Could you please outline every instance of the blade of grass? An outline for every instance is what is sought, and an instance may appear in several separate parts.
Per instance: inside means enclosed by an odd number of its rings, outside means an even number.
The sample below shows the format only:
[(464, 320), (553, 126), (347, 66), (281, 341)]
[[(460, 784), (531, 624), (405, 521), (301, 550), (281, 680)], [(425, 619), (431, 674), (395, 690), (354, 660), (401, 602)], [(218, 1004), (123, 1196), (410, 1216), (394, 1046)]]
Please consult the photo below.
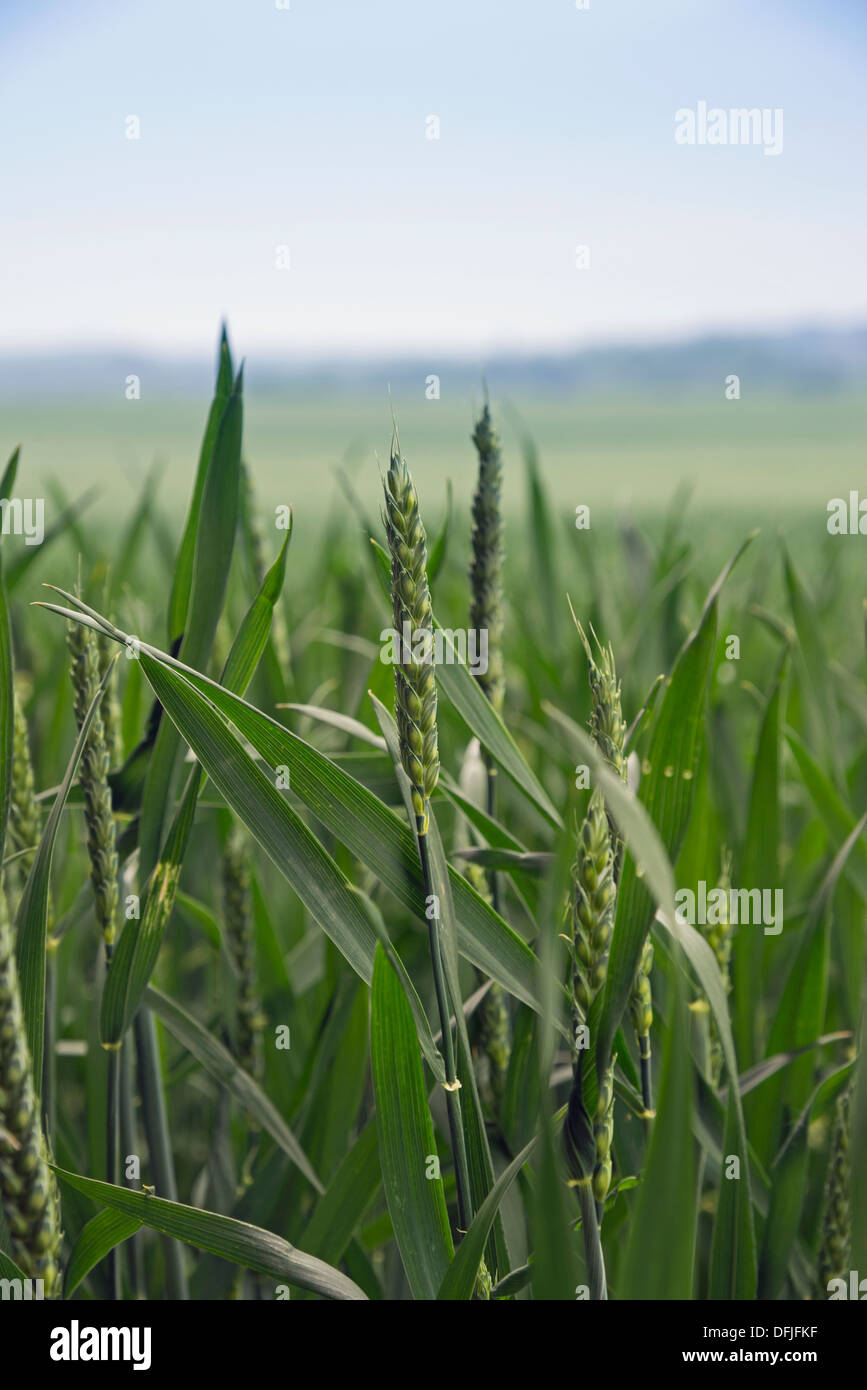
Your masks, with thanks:
[(171, 1033), (221, 1085), (225, 1086), (239, 1102), (246, 1113), (256, 1120), (302, 1172), (317, 1192), (323, 1193), (324, 1188), (297, 1139), (274, 1106), (253, 1078), (246, 1073), (219, 1040), (175, 1001), (152, 986), (145, 991), (145, 1000), (150, 1009), (160, 1018)]
[(834, 1099), (851, 1077), (854, 1063), (847, 1063), (818, 1084), (794, 1125), (770, 1172), (771, 1190), (763, 1243), (759, 1295), (760, 1299), (775, 1299), (780, 1296), (786, 1277), (791, 1274), (792, 1253), (801, 1219), (808, 1178), (808, 1131), (814, 1113)]
[(222, 326), (215, 396), (211, 406), (201, 447), (194, 487), (176, 563), (169, 605), (168, 628), (168, 642), (170, 646), (182, 635), (186, 627), (192, 582), (196, 542), (206, 476), (210, 466), (219, 425), (232, 388), (233, 370), (225, 325)]
[(136, 1217), (110, 1209), (104, 1209), (91, 1219), (80, 1232), (70, 1253), (64, 1277), (64, 1298), (68, 1300), (89, 1273), (117, 1246), (140, 1230), (142, 1222)]
[(414, 1298), (434, 1300), (454, 1253), (441, 1177), (426, 1175), (440, 1171), (433, 1129), (428, 1106), (414, 1021), (400, 982), (380, 942), (376, 948), (371, 996), (371, 1055), (381, 1166), (386, 1199), (403, 1265)]
[(305, 1247), (310, 1253), (333, 1264), (341, 1259), (364, 1215), (382, 1185), (376, 1118), (370, 1118), (339, 1167), (326, 1192), (316, 1206), (303, 1237)]
[[(188, 609), (180, 655), (195, 668), (206, 669), (218, 621), (223, 606), (236, 533), (239, 507), (243, 416), (243, 367), (221, 414), (212, 453), (205, 476), (195, 534), (195, 549)], [(180, 744), (179, 733), (171, 723), (161, 722), (145, 779), (139, 828), (140, 872), (145, 880), (158, 861)]]
[(436, 666), (437, 683), (473, 734), (526, 798), (531, 801), (550, 824), (561, 829), (564, 823), (555, 807), (518, 749), (502, 720), (485, 696), (465, 663), (461, 661), (451, 638), (438, 622), (434, 620), (435, 632), (443, 638), (444, 661)]
[(99, 1203), (139, 1219), (142, 1224), (171, 1237), (277, 1280), (309, 1289), (331, 1299), (357, 1300), (367, 1298), (350, 1279), (324, 1262), (296, 1249), (274, 1233), (238, 1220), (201, 1209), (166, 1200), (149, 1193), (137, 1192), (81, 1176), (52, 1165), (60, 1181)]
[[(697, 1210), (695, 1187), (695, 1152), (692, 1144), (684, 1141), (692, 1126), (692, 1076), (685, 1002), (677, 971), (672, 973), (675, 991), (664, 1055), (658, 1119), (653, 1128), (647, 1160), (630, 1225), (630, 1235), (618, 1293), (624, 1299), (688, 1300), (692, 1297), (696, 1236)], [(653, 1251), (664, 1252), (664, 1260), (651, 1257)]]
[(20, 446), (16, 446), (9, 459), (0, 481), (0, 500), (10, 498), (14, 489), (20, 455)]
[[(782, 693), (786, 659), (785, 654), (761, 724), (755, 757), (745, 846), (739, 882), (747, 886), (777, 884), (779, 877), (779, 849), (782, 828), (780, 800), (780, 726)], [(756, 1016), (755, 1001), (760, 997), (762, 968), (762, 937), (757, 931), (744, 929), (737, 931), (733, 955), (734, 977), (734, 1034), (740, 1061), (743, 1066), (757, 1057)]]
[(534, 1137), (501, 1173), (480, 1206), (448, 1269), (438, 1292), (438, 1300), (457, 1301), (471, 1298), (488, 1236), (500, 1206), (514, 1180), (531, 1155), (538, 1142)]
[[(131, 1023), (155, 967), (174, 904), (182, 866), (192, 828), (202, 780), (202, 768), (196, 768), (190, 774), (182, 801), (173, 820), (161, 857), (146, 887), (141, 918), (131, 918), (126, 921), (109, 970), (101, 1008), (101, 1039), (104, 1046), (116, 1046)], [(285, 575), (286, 552), (291, 535), (290, 526), (274, 564), (268, 572), (239, 629), (223, 670), (221, 682), (227, 689), (242, 695), (254, 674), (268, 639), (273, 612), (281, 591)]]

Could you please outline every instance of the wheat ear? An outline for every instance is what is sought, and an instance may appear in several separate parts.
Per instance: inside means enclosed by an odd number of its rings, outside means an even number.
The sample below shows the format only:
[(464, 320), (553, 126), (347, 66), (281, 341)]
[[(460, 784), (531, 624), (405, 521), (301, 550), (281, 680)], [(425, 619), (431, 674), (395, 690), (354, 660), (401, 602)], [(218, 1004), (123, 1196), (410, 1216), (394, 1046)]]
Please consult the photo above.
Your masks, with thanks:
[[(41, 835), (41, 816), (35, 794), (35, 782), (31, 758), (28, 730), (17, 688), (14, 699), (12, 772), (9, 817), (9, 829), (18, 850), (32, 850), (37, 846)], [(29, 855), (24, 855), (15, 861), (14, 872), (19, 892), (23, 889), (32, 861)]]
[[(627, 777), (627, 760), (625, 748), (626, 727), (622, 712), (620, 683), (617, 677), (613, 649), (610, 644), (606, 648), (596, 639), (596, 654), (580, 624), (575, 621), (586, 652), (592, 700), (590, 722), (590, 732), (613, 772), (625, 782)], [(639, 1051), (643, 1105), (646, 1116), (653, 1117), (651, 1058), (651, 1032), (653, 1017), (651, 975), (653, 956), (652, 942), (649, 935), (644, 943), (627, 1004)], [(612, 817), (608, 815), (615, 857), (615, 882), (619, 882), (623, 856), (623, 845)]]
[(239, 1063), (246, 1072), (259, 1081), (262, 1076), (262, 1033), (264, 1024), (257, 984), (255, 943), (250, 902), (250, 876), (248, 859), (243, 839), (237, 828), (233, 827), (224, 846), (221, 863), (226, 942), (237, 976), (236, 1035), (236, 1052)]
[[(408, 779), (427, 904), (435, 902), (428, 845), (429, 817), (428, 799), (437, 785), (439, 769), (437, 722), (437, 701), (433, 655), (433, 619), (427, 575), (426, 539), (414, 483), (400, 451), (395, 429), (388, 472), (384, 482), (384, 520), (391, 561), (391, 589), (394, 625), (402, 659), (395, 665), (396, 711), (401, 763)], [(426, 913), (433, 975), (442, 1035), (449, 1127), (455, 1168), (460, 1226), (466, 1232), (472, 1219), (473, 1209), (451, 1025), (451, 1011), (443, 964), (437, 913)], [(408, 629), (412, 640), (404, 645), (403, 636)], [(455, 1011), (461, 1007), (460, 999), (454, 1001)]]
[(11, 1237), (13, 1258), (28, 1278), (43, 1280), (45, 1296), (52, 1297), (59, 1283), (60, 1219), (56, 1182), (50, 1168), (33, 1081), (22, 1008), (12, 932), (4, 893), (0, 890), (0, 1199)]
[[(433, 621), (426, 567), (427, 559), (425, 531), (421, 521), (416, 491), (395, 436), (390, 463), (384, 486), (385, 505), (384, 519), (391, 561), (391, 588), (394, 628), (401, 646), (402, 661), (395, 665), (396, 702), (395, 713), (399, 732), (401, 761), (411, 786), (417, 833), (423, 837), (428, 831), (428, 800), (436, 787), (439, 773), (436, 684), (432, 654)], [(428, 660), (416, 660), (416, 636), (428, 641)], [(403, 650), (405, 631), (413, 635), (407, 651)]]
[[(101, 709), (96, 709), (81, 755), (79, 766), (79, 780), (82, 792), (96, 917), (102, 934), (106, 964), (110, 965), (114, 948), (119, 897), (118, 886), (118, 861), (111, 792), (108, 780), (109, 754)], [(69, 625), (67, 635), (70, 657), (76, 723), (80, 729), (98, 690), (100, 678), (97, 640), (92, 630), (74, 622)], [(121, 1051), (118, 1047), (108, 1050), (106, 1124), (106, 1179), (112, 1184), (119, 1180)], [(109, 1254), (108, 1270), (113, 1299), (121, 1298), (121, 1251), (116, 1249)]]
[[(81, 756), (79, 778), (84, 802), (88, 849), (97, 920), (102, 933), (107, 955), (110, 956), (115, 938), (118, 903), (118, 864), (111, 792), (108, 781), (109, 757), (101, 711), (97, 709)], [(76, 723), (80, 730), (99, 685), (99, 668), (96, 642), (92, 631), (81, 624), (69, 624), (68, 635)]]
[(581, 1205), (583, 1236), (593, 1298), (607, 1298), (604, 1264), (600, 1240), (601, 1215), (610, 1180), (613, 1125), (613, 1064), (598, 1078), (596, 1110), (591, 1120), (584, 1103), (583, 1080), (587, 1025), (592, 1004), (604, 984), (616, 905), (615, 856), (603, 799), (598, 787), (591, 796), (588, 811), (578, 833), (571, 900), (572, 1012), (574, 1039), (573, 1079), (563, 1134), (568, 1168)]
[(850, 1150), (851, 1128), (851, 1104), (850, 1093), (848, 1089), (837, 1099), (829, 1163), (825, 1185), (823, 1225), (818, 1261), (819, 1292), (822, 1298), (827, 1297), (829, 1280), (838, 1277), (845, 1277), (850, 1265), (851, 1233), (851, 1157)]
[[(476, 676), (478, 683), (497, 714), (502, 712), (505, 695), (505, 678), (502, 648), (503, 616), (502, 571), (504, 560), (504, 525), (502, 513), (502, 456), (499, 438), (492, 425), (489, 406), (486, 402), (472, 435), (478, 458), (478, 478), (472, 506), (470, 585), (470, 626), (477, 634), (486, 633), (487, 669)], [(505, 990), (496, 982), (492, 982), (478, 1010), (478, 1043), (487, 1063), (489, 1100), (495, 1112), (504, 1091), (511, 1052), (511, 1023)], [(495, 871), (488, 876), (479, 866), (468, 866), (467, 874), (477, 891), (500, 913), (499, 881)], [(485, 754), (488, 815), (496, 817), (496, 767), (489, 755)]]

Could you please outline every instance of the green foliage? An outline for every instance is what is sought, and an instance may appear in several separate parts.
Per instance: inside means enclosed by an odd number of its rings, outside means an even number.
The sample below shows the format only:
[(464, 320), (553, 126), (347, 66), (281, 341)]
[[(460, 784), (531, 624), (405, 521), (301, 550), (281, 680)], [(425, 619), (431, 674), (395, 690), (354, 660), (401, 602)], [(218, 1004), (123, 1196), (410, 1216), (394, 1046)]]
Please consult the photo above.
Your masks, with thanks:
[[(827, 1282), (864, 1256), (866, 1071), (858, 1051), (865, 961), (867, 710), (857, 557), (802, 532), (785, 551), (761, 537), (734, 571), (732, 527), (638, 516), (623, 523), (594, 503), (592, 528), (576, 532), (569, 480), (525, 445), (526, 505), (506, 505), (514, 442), (487, 405), (463, 454), (475, 499), (457, 481), (429, 554), (415, 485), (431, 486), (427, 465), (412, 480), (395, 441), (385, 482), (385, 551), (364, 519), (376, 510), (375, 474), (353, 477), (354, 518), (341, 503), (320, 537), (308, 510), (270, 536), (256, 519), (257, 459), (244, 462), (242, 389), (223, 336), (216, 387), (183, 524), (168, 509), (156, 473), (114, 531), (81, 521), (82, 498), (65, 505), (35, 555), (4, 534), (0, 628), (0, 1273), (40, 1273), (69, 1299), (278, 1297), (460, 1300), (549, 1298), (792, 1299), (827, 1296)], [(675, 912), (675, 892), (781, 890), (785, 905), (780, 933), (729, 912), (691, 924)], [(443, 639), (445, 663), (381, 661), (384, 623)], [(491, 665), (481, 680), (460, 660), (454, 635), (466, 621), (488, 630)], [(72, 572), (79, 552), (99, 609), (60, 589), (37, 611), (38, 584)], [(111, 1182), (105, 1142), (118, 1125), (142, 1169)], [(486, 784), (480, 796), (460, 777), (474, 758)], [(17, 450), (4, 473), (0, 494), (16, 485)], [(107, 970), (101, 942), (120, 929)], [(566, 577), (583, 639), (576, 644)]]

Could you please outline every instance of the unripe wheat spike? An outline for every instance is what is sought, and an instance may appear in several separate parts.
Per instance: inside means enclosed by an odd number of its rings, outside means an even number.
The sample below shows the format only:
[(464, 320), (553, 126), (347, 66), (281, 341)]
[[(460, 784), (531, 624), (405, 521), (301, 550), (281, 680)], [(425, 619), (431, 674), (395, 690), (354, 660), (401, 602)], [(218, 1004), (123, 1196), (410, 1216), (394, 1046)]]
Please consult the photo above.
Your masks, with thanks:
[[(434, 898), (428, 838), (429, 824), (428, 800), (437, 784), (439, 770), (436, 683), (431, 640), (427, 661), (416, 660), (413, 654), (419, 633), (432, 638), (433, 620), (427, 575), (426, 538), (413, 481), (400, 452), (395, 428), (389, 469), (384, 484), (384, 520), (391, 559), (391, 590), (394, 626), (401, 649), (401, 662), (395, 665), (396, 710), (401, 762), (409, 780), (426, 901)], [(449, 1128), (454, 1160), (461, 1230), (467, 1230), (474, 1214), (451, 1025), (452, 1010), (444, 971), (438, 921), (435, 914), (427, 916), (430, 955), (442, 1035)], [(405, 625), (412, 635), (409, 652), (403, 650)], [(455, 1013), (462, 1006), (459, 998), (454, 1001)]]
[[(33, 849), (38, 843), (41, 833), (41, 816), (35, 796), (35, 784), (30, 752), (29, 736), (18, 690), (16, 688), (14, 701), (13, 752), (9, 827), (18, 850)], [(14, 874), (19, 892), (23, 889), (32, 861), (31, 856), (23, 856), (15, 861)]]
[[(723, 851), (717, 888), (725, 895), (718, 913), (720, 920), (714, 923), (708, 923), (701, 929), (712, 949), (721, 973), (725, 990), (729, 991), (731, 987), (730, 967), (733, 929), (729, 912), (729, 892), (731, 885), (731, 853)], [(720, 1086), (724, 1062), (722, 1046), (715, 1020), (712, 1014), (710, 1020), (711, 1054), (711, 1075), (714, 1086)]]
[(487, 631), (488, 671), (477, 676), (479, 684), (496, 711), (500, 713), (503, 707), (505, 686), (502, 647), (503, 615), (501, 575), (504, 555), (503, 522), (501, 509), (502, 467), (500, 441), (492, 426), (489, 408), (486, 403), (472, 436), (479, 458), (478, 480), (472, 506), (472, 557), (470, 569), (471, 599), (470, 625), (477, 632)]
[(818, 1260), (819, 1296), (828, 1298), (828, 1284), (831, 1279), (848, 1276), (851, 1254), (851, 1223), (850, 1200), (851, 1170), (850, 1142), (851, 1136), (851, 1106), (850, 1093), (847, 1089), (837, 1100), (829, 1163), (825, 1186), (823, 1227)]
[[(115, 669), (110, 678), (102, 697), (99, 714), (102, 720), (105, 744), (109, 761), (109, 767), (115, 766), (121, 759), (121, 732), (120, 727), (121, 717), (120, 706), (117, 694), (117, 673)], [(101, 632), (96, 635), (99, 672), (100, 679), (114, 656), (117, 645), (105, 633)]]
[(396, 717), (400, 738), (401, 760), (412, 789), (412, 799), (419, 835), (426, 835), (428, 823), (427, 803), (437, 784), (439, 769), (437, 726), (437, 698), (432, 649), (433, 621), (426, 567), (427, 560), (425, 531), (421, 521), (416, 491), (405, 462), (400, 455), (395, 434), (389, 468), (384, 487), (385, 502), (384, 519), (391, 558), (391, 586), (394, 627), (403, 648), (402, 636), (407, 629), (412, 635), (411, 648), (418, 634), (428, 634), (430, 660), (416, 661), (411, 651), (402, 651), (402, 661), (395, 666)]
[(0, 1199), (11, 1236), (12, 1256), (28, 1278), (43, 1280), (46, 1296), (54, 1295), (59, 1281), (59, 1255), (61, 1238), (58, 1195), (55, 1180), (49, 1167), (39, 1111), (32, 1080), (11, 928), (4, 893), (0, 890)]
[[(505, 696), (505, 679), (502, 647), (503, 603), (501, 576), (504, 559), (504, 526), (502, 512), (502, 458), (499, 438), (492, 425), (487, 401), (472, 436), (479, 460), (478, 480), (472, 506), (470, 628), (478, 634), (487, 633), (487, 670), (477, 676), (479, 685), (497, 713), (502, 713)], [(497, 982), (493, 982), (479, 1008), (479, 1043), (487, 1064), (488, 1098), (495, 1112), (503, 1094), (511, 1051), (511, 1021), (505, 992)], [(496, 768), (489, 756), (484, 757), (487, 773), (487, 812), (493, 819), (496, 814)], [(482, 869), (469, 875), (478, 891), (488, 897), (488, 877)], [(496, 872), (490, 874), (490, 900), (496, 912), (500, 912), (499, 887)]]
[(597, 789), (592, 794), (587, 814), (578, 834), (577, 852), (573, 867), (572, 918), (573, 993), (579, 1022), (586, 1020), (593, 1000), (605, 981), (609, 948), (613, 929), (616, 894), (614, 878), (614, 859), (602, 793)]
[[(622, 714), (620, 682), (617, 678), (613, 649), (610, 644), (604, 648), (595, 634), (597, 657), (580, 623), (574, 619), (587, 656), (592, 705), (589, 727), (593, 738), (612, 770), (625, 782), (627, 777), (627, 761), (625, 749), (626, 725)], [(649, 936), (644, 944), (628, 1001), (628, 1009), (633, 1025), (639, 1050), (644, 1111), (648, 1117), (653, 1115), (650, 1036), (653, 1020), (651, 974), (653, 958), (653, 948)], [(614, 873), (615, 883), (619, 881), (623, 855), (623, 845), (610, 814), (609, 821), (615, 858)]]
[[(118, 903), (118, 864), (111, 792), (108, 781), (109, 753), (106, 745), (102, 713), (97, 710), (81, 756), (79, 778), (84, 801), (88, 849), (97, 920), (101, 929), (107, 953), (111, 952), (115, 938)], [(68, 636), (76, 723), (80, 729), (99, 684), (99, 672), (96, 639), (89, 629), (77, 623), (69, 625)]]
[(586, 1026), (594, 1000), (604, 984), (616, 905), (615, 860), (603, 798), (599, 790), (595, 789), (577, 837), (576, 857), (573, 865), (572, 918), (572, 1015), (575, 1043), (572, 1086), (563, 1134), (567, 1165), (581, 1205), (583, 1238), (593, 1297), (601, 1300), (607, 1297), (604, 1263), (601, 1249), (599, 1223), (611, 1176), (611, 1147), (613, 1132), (613, 1064), (599, 1077), (597, 1105), (593, 1120), (586, 1111), (583, 1094), (583, 1068), (585, 1049), (579, 1045), (579, 1030)]
[(255, 943), (250, 903), (250, 873), (244, 842), (237, 828), (232, 828), (222, 854), (222, 879), (226, 941), (237, 975), (236, 1050), (239, 1063), (246, 1072), (259, 1081), (262, 1076), (262, 1032), (264, 1024), (257, 988)]

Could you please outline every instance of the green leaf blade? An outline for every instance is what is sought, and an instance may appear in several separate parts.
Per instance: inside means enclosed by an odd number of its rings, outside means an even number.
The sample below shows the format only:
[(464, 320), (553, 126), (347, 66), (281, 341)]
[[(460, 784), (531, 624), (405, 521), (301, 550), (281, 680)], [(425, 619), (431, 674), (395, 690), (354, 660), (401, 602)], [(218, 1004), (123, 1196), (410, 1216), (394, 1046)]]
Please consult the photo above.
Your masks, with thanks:
[(424, 1083), (420, 1053), (411, 1011), (399, 981), (380, 943), (376, 948), (371, 997), (371, 1053), (381, 1167), (386, 1198), (406, 1276), (415, 1299), (435, 1300), (454, 1253), (441, 1177), (426, 1177), (430, 1160), (436, 1158), (436, 1144)]

